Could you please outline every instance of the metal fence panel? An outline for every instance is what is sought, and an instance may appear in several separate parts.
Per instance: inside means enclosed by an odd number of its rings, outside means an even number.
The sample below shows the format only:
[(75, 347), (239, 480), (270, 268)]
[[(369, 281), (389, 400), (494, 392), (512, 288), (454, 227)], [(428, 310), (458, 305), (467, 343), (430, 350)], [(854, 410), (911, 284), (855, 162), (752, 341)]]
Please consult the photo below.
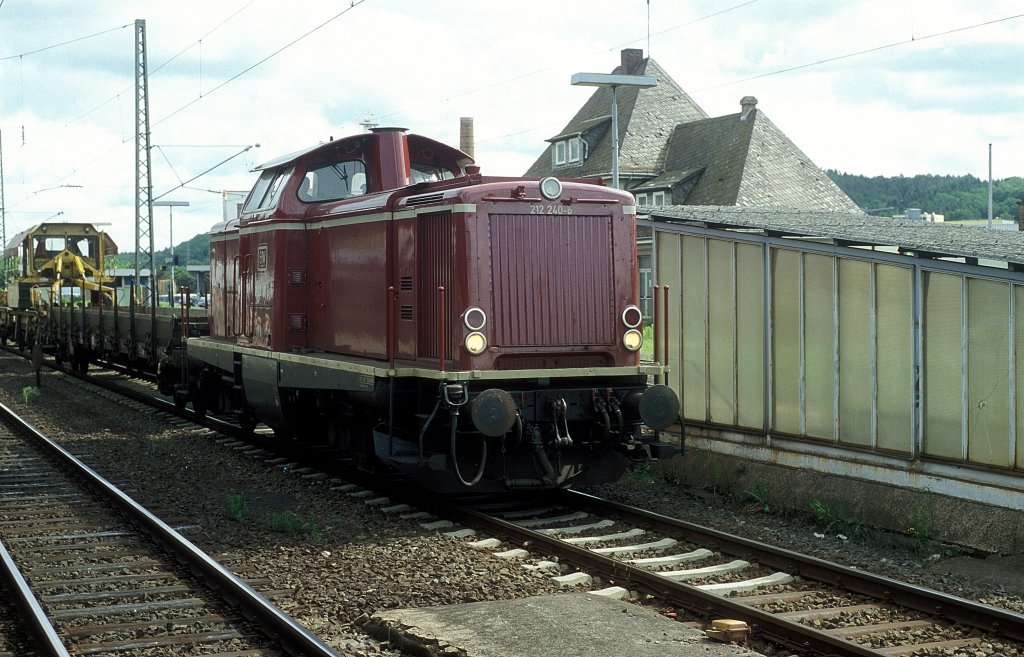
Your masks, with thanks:
[(798, 435), (803, 435), (802, 393), (803, 389), (803, 365), (802, 294), (801, 253), (786, 249), (771, 249), (771, 306), (772, 402), (772, 428), (777, 431)]
[(967, 363), (968, 461), (1000, 467), (1013, 466), (1014, 456), (1011, 446), (1009, 380), (1008, 356), (1010, 352), (1010, 286), (1005, 283), (975, 278), (967, 278)]
[(735, 258), (734, 243), (710, 238), (707, 242), (707, 281), (708, 285), (707, 306), (707, 326), (714, 329), (707, 331), (708, 349), (708, 402), (709, 418), (712, 422), (724, 424), (735, 424), (737, 420), (736, 413), (736, 326), (737, 320)]
[(914, 446), (914, 394), (913, 297), (913, 269), (877, 263), (873, 266), (875, 271), (877, 370), (876, 411), (876, 448), (913, 455)]
[[(834, 274), (834, 257), (805, 253), (803, 257), (803, 297), (804, 401), (805, 433), (808, 437), (835, 440), (836, 351), (835, 342), (836, 333)], [(786, 338), (777, 334), (776, 339)]]
[(1024, 381), (1024, 320), (1016, 320), (1016, 312), (1024, 310), (1024, 285), (1013, 285), (1013, 291), (1011, 317), (1014, 326), (1013, 361), (1015, 366), (1010, 368), (1010, 373), (1014, 377), (1009, 388), (1014, 401), (1012, 418), (1015, 436), (1015, 464), (1018, 469), (1024, 468), (1024, 440), (1020, 439), (1020, 433), (1024, 423), (1024, 395), (1018, 391), (1018, 385)]
[(926, 270), (923, 274), (923, 393), (924, 451), (926, 455), (962, 460), (965, 455), (963, 432), (963, 417), (964, 341), (962, 299), (962, 277)]
[(681, 325), (684, 338), (682, 342), (682, 375), (685, 394), (682, 400), (684, 415), (709, 422), (707, 376), (708, 371), (707, 352), (707, 328), (706, 309), (707, 305), (706, 244), (704, 238), (684, 237), (681, 246), (681, 266), (682, 312)]
[(838, 299), (839, 317), (839, 439), (841, 443), (867, 447), (873, 446), (875, 441), (873, 416), (875, 395), (874, 322), (872, 286), (872, 266), (869, 262), (842, 258), (839, 263)]
[(766, 428), (765, 371), (765, 314), (764, 249), (758, 245), (738, 243), (736, 249), (736, 366), (733, 374), (736, 378), (737, 404), (737, 421), (740, 426), (762, 430)]

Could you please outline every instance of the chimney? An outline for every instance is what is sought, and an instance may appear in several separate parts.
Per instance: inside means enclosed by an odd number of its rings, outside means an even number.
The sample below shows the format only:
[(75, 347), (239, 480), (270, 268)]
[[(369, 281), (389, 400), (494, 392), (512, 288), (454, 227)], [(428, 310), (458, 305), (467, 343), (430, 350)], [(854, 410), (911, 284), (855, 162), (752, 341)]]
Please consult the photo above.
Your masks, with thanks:
[(745, 96), (740, 100), (741, 112), (740, 121), (746, 121), (756, 108), (757, 102), (756, 97), (750, 96)]
[(634, 69), (644, 60), (642, 49), (623, 49), (621, 52), (621, 73), (626, 75), (633, 74)]
[(1018, 209), (1017, 216), (1018, 231), (1024, 232), (1024, 200), (1018, 200), (1017, 205)]
[(474, 121), (472, 117), (460, 117), (460, 144), (459, 149), (471, 157), (475, 159), (475, 152)]

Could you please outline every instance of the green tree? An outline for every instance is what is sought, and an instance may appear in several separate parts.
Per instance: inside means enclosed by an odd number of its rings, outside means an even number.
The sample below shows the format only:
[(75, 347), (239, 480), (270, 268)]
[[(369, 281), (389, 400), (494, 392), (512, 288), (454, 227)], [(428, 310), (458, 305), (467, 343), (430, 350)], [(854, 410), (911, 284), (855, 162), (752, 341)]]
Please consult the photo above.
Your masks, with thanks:
[(176, 266), (173, 273), (175, 284), (178, 289), (186, 287), (194, 291), (196, 288), (196, 279), (194, 275), (186, 270), (185, 266)]
[[(971, 175), (955, 176), (924, 175), (885, 177), (881, 176), (869, 177), (830, 170), (826, 174), (856, 203), (864, 210), (878, 210), (876, 214), (901, 214), (909, 208), (919, 208), (925, 211), (943, 214), (949, 220), (970, 220), (987, 218), (988, 209), (988, 182)], [(993, 181), (993, 215), (1004, 219), (1013, 220), (1017, 215), (1017, 202), (1024, 199), (1024, 179), (1016, 177)]]

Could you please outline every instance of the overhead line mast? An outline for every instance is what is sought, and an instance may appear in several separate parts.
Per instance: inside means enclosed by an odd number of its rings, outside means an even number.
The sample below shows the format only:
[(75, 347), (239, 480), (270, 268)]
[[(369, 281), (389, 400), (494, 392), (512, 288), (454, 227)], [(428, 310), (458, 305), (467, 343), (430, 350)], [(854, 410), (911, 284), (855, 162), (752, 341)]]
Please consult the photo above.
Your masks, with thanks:
[(8, 263), (6, 257), (2, 253), (6, 246), (7, 242), (6, 237), (6, 217), (4, 187), (3, 160), (2, 131), (0, 131), (0, 281), (5, 287), (7, 282)]
[[(136, 197), (135, 276), (130, 305), (130, 326), (132, 344), (138, 349), (138, 337), (135, 324), (135, 285), (139, 285), (143, 270), (148, 266), (150, 276), (149, 299), (151, 326), (156, 326), (156, 280), (152, 213), (152, 185), (150, 159), (151, 154), (148, 87), (148, 73), (145, 20), (139, 18), (135, 23), (135, 58), (136, 166)], [(146, 347), (146, 357), (151, 360), (155, 352), (156, 345), (150, 337), (150, 342)]]

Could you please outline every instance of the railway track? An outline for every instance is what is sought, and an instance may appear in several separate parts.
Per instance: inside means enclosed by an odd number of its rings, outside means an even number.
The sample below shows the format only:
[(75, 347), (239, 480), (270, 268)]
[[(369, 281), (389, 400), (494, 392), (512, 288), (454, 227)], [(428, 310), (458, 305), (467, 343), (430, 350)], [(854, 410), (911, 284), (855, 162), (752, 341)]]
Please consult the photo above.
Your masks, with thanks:
[[(557, 555), (560, 563), (540, 563), (540, 568), (552, 568), (552, 577), (565, 586), (585, 584), (601, 588), (604, 595), (640, 595), (667, 609), (691, 613), (701, 619), (727, 618), (743, 621), (754, 636), (812, 654), (869, 656), (892, 655), (1024, 655), (1024, 616), (893, 580), (578, 493), (570, 492), (541, 506), (499, 504), (489, 507), (432, 506), (435, 515), (500, 539), (467, 538), (479, 549), (490, 549), (503, 558), (522, 560), (523, 566), (536, 567), (531, 554)], [(385, 507), (403, 496), (402, 491), (375, 493), (354, 487), (351, 493)], [(426, 526), (445, 532), (445, 520)], [(452, 531), (451, 538), (464, 537), (469, 532)], [(173, 404), (164, 403), (163, 409), (173, 413)], [(295, 445), (289, 445), (289, 456), (295, 457)], [(136, 381), (129, 387), (146, 388)]]
[[(473, 535), (455, 530), (448, 535), (467, 538), (476, 548), (492, 550), (499, 557), (521, 561), (526, 568), (549, 568), (556, 581), (565, 586), (590, 585), (599, 594), (624, 598), (640, 596), (663, 607), (672, 616), (680, 609), (704, 620), (725, 619), (741, 621), (753, 636), (800, 651), (833, 656), (872, 657), (978, 655), (1024, 656), (1024, 619), (1022, 615), (912, 585), (569, 490), (560, 499), (539, 505), (506, 503), (478, 506), (437, 506), (434, 512), (472, 529)], [(741, 624), (720, 623), (725, 638), (742, 639), (746, 634)], [(537, 562), (533, 554), (553, 555), (558, 559)], [(480, 532), (495, 538), (478, 539)]]
[(147, 651), (157, 654), (215, 654), (240, 657), (280, 655), (335, 656), (331, 649), (178, 534), (42, 434), (20, 420), (11, 410), (0, 404), (0, 532), (5, 590), (12, 595), (38, 655), (102, 654)]

